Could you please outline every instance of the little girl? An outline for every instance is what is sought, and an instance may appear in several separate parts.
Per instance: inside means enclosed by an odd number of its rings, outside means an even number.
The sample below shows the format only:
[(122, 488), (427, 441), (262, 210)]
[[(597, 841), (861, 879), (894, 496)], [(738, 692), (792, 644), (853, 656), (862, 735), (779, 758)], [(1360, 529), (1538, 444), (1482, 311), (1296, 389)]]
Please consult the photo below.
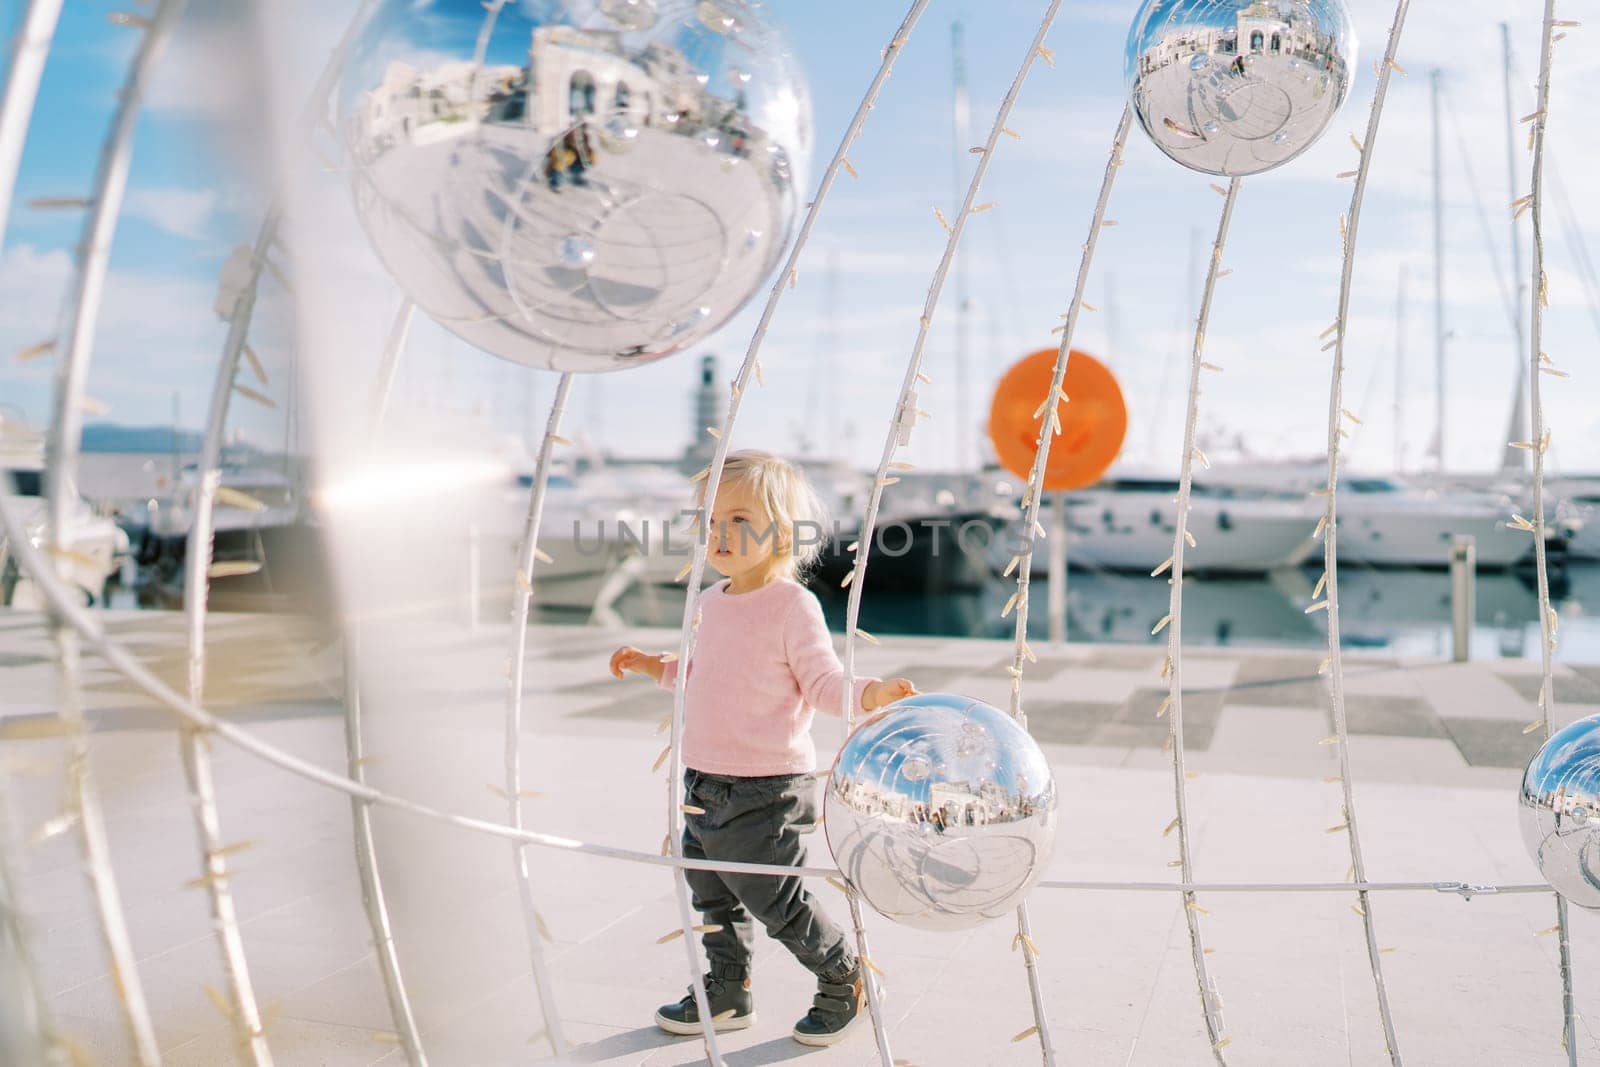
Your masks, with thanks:
[[(823, 529), (823, 508), (802, 472), (771, 453), (747, 450), (728, 453), (712, 511), (707, 559), (725, 577), (698, 597), (699, 629), (685, 679), (686, 717), (681, 741), (687, 802), (704, 813), (687, 813), (681, 847), (686, 857), (785, 865), (804, 864), (803, 836), (817, 824), (816, 754), (809, 730), (815, 709), (838, 716), (844, 697), (844, 670), (835, 653), (819, 601), (799, 580), (820, 553), (820, 543), (797, 536), (802, 528)], [(800, 878), (690, 870), (685, 871), (695, 907), (715, 929), (702, 936), (710, 970), (704, 982), (716, 1030), (744, 1029), (755, 1022), (750, 977), (753, 944), (752, 915), (819, 980), (812, 1008), (794, 1027), (793, 1038), (807, 1045), (832, 1045), (843, 1038), (860, 1017), (864, 1006), (862, 968), (844, 932), (825, 915)], [(918, 691), (907, 678), (857, 677), (849, 693), (854, 709), (865, 715)], [(677, 663), (626, 645), (614, 652), (609, 665), (616, 678), (629, 671), (650, 675), (664, 690), (675, 688)], [(672, 1034), (698, 1034), (701, 1020), (692, 993), (655, 1013), (658, 1026)]]

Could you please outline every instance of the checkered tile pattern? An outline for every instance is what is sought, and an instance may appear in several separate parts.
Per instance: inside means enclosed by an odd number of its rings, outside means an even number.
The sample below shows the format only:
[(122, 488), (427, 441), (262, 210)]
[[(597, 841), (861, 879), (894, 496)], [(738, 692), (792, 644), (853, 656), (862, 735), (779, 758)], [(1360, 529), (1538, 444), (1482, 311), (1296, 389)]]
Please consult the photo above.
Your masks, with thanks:
[[(1518, 835), (1511, 790), (1529, 751), (1537, 663), (1456, 663), (1348, 655), (1344, 675), (1365, 854), (1374, 877), (1502, 882), (1536, 879)], [(355, 877), (348, 799), (219, 744), (213, 748), (224, 834), (251, 846), (230, 856), (244, 941), (278, 1063), (394, 1064), (396, 1054)], [(1328, 705), (1319, 652), (1195, 649), (1182, 660), (1192, 839), (1199, 878), (1223, 881), (1339, 881), (1348, 863), (1347, 841), (1324, 831), (1340, 819)], [(180, 889), (196, 876), (195, 836), (169, 715), (85, 653), (84, 694), (94, 724), (93, 763), (126, 910), (165, 1062), (183, 1067), (229, 1061), (234, 1038), (205, 989), (225, 987), (203, 892)], [(380, 809), (374, 815), (396, 936), (433, 1063), (522, 1063), (543, 1055), (543, 1022), (529, 976), (523, 912), (505, 843)], [(1041, 645), (1023, 680), (1024, 709), (1054, 768), (1065, 815), (1048, 878), (1151, 881), (1173, 878), (1172, 791), (1158, 647)], [(1547, 896), (1474, 899), (1410, 892), (1375, 900), (1388, 984), (1408, 1061), (1560, 1066), (1558, 989)], [(610, 678), (605, 661), (618, 644), (675, 650), (675, 630), (537, 626), (531, 634), (523, 731), (529, 826), (655, 854), (663, 831), (660, 722), (672, 698), (640, 677)], [(1207, 936), (1239, 1061), (1327, 1066), (1384, 1061), (1362, 933), (1345, 895), (1205, 894)], [(1177, 894), (1037, 891), (1029, 905), (1058, 1049), (1075, 1063), (1208, 1063)], [(559, 1004), (582, 1063), (625, 1065), (701, 1063), (700, 1043), (660, 1036), (649, 1023), (654, 1007), (683, 993), (683, 945), (657, 942), (678, 923), (670, 881), (661, 869), (530, 848)], [(506, 627), (410, 623), (370, 682), (368, 774), (376, 785), (446, 810), (501, 820)], [(1038, 1062), (1035, 1047), (1008, 1039), (1032, 1022), (1020, 959), (1005, 921), (955, 935), (930, 934), (867, 917), (891, 995), (895, 1057), (918, 1064)], [(331, 769), (344, 767), (339, 648), (315, 628), (282, 618), (220, 615), (212, 619), (207, 703), (265, 740)], [(72, 834), (29, 846), (21, 888), (54, 1018), (101, 1063), (132, 1062)], [(38, 616), (0, 615), (0, 726), (16, 826), (36, 828), (59, 813), (64, 752), (54, 730), (55, 671), (49, 637)], [(1007, 703), (1012, 646), (1001, 641), (882, 637), (856, 648), (857, 670)], [(757, 964), (762, 1024), (722, 1043), (730, 1062), (770, 1062), (793, 1055), (786, 1030), (810, 1001), (813, 982), (774, 942), (761, 940)], [(183, 620), (171, 614), (106, 614), (112, 633), (174, 685), (184, 675)], [(1558, 720), (1599, 711), (1600, 669), (1558, 667)], [(870, 1039), (807, 1057), (821, 1067), (872, 1059)], [(1595, 926), (1574, 915), (1574, 959), (1600, 960)], [(822, 715), (814, 728), (824, 763), (844, 731)], [(1578, 1012), (1600, 1017), (1591, 985), (1578, 982)], [(1600, 1048), (1581, 1027), (1584, 1062)], [(835, 915), (843, 903), (817, 879)]]
[[(1359, 739), (1423, 741), (1452, 750), (1465, 767), (1520, 768), (1537, 748), (1540, 734), (1522, 731), (1535, 716), (1539, 665), (1516, 660), (1458, 664), (1345, 654), (1347, 730)], [(1048, 646), (1035, 650), (1039, 662), (1025, 665), (1023, 697), (1030, 730), (1043, 743), (1111, 750), (1160, 749), (1168, 728), (1155, 714), (1167, 691), (1159, 676), (1164, 651), (1157, 646)], [(1234, 765), (1253, 755), (1266, 768), (1275, 756), (1244, 723), (1241, 711), (1258, 712), (1333, 733), (1328, 678), (1318, 674), (1323, 652), (1204, 649), (1183, 656), (1185, 746), (1195, 753), (1217, 753)], [(207, 705), (245, 722), (335, 713), (338, 690), (338, 651), (324, 628), (277, 616), (214, 616), (208, 630)], [(671, 711), (671, 697), (634, 677), (620, 684), (604, 668), (611, 650), (625, 642), (661, 652), (676, 649), (676, 632), (662, 629), (611, 631), (570, 626), (541, 626), (530, 632), (529, 691), (547, 695), (539, 704), (577, 730), (587, 721), (652, 721)], [(886, 637), (881, 645), (857, 643), (857, 672), (910, 678), (922, 691), (955, 691), (1008, 707), (1010, 644), (1001, 640)], [(0, 669), (11, 730), (29, 716), (52, 716), (56, 681), (50, 636), (36, 615), (0, 619)], [(106, 629), (169, 684), (181, 690), (187, 680), (183, 619), (173, 613), (110, 613)], [(97, 729), (154, 728), (171, 723), (167, 715), (91, 654), (86, 657), (82, 690)], [(1556, 665), (1557, 721), (1600, 711), (1600, 666)], [(497, 676), (468, 670), (425, 686), (420, 693), (443, 704), (492, 703), (504, 695)], [(456, 634), (438, 644), (470, 659), (498, 644), (500, 628), (486, 628), (479, 636)]]
[[(1467, 767), (1521, 768), (1537, 748), (1540, 735), (1522, 732), (1536, 714), (1538, 664), (1509, 661), (1458, 664), (1348, 653), (1344, 657), (1346, 724), (1351, 735), (1369, 742), (1362, 751), (1381, 760), (1383, 739), (1429, 742)], [(1159, 647), (1071, 646), (1064, 650), (1036, 649), (1038, 663), (1025, 665), (1023, 696), (1029, 727), (1040, 742), (1105, 749), (1160, 749), (1169, 731), (1155, 714), (1167, 691), (1159, 676), (1164, 653)], [(1205, 649), (1185, 654), (1183, 663), (1185, 744), (1192, 752), (1213, 752), (1217, 744), (1236, 747), (1217, 753), (1236, 766), (1253, 757), (1264, 770), (1271, 767), (1275, 754), (1245, 724), (1244, 710), (1308, 725), (1320, 737), (1334, 732), (1328, 677), (1318, 673), (1324, 652)], [(531, 672), (533, 684), (559, 694), (562, 711), (579, 719), (653, 720), (670, 710), (670, 697), (635, 682), (620, 684), (603, 672), (604, 657), (622, 642), (661, 652), (676, 647), (671, 631), (639, 630), (600, 640), (589, 651), (565, 638), (532, 648), (541, 670)], [(1008, 707), (1010, 646), (1002, 641), (890, 637), (882, 645), (856, 644), (857, 672), (910, 678), (923, 691), (955, 691)], [(1555, 665), (1558, 722), (1600, 711), (1600, 667)]]

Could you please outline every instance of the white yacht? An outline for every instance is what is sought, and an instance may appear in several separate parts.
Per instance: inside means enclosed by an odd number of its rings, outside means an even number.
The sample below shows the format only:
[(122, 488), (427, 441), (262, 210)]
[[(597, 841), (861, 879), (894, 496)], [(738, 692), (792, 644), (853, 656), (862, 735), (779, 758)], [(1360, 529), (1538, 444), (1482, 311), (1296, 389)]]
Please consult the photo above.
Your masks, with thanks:
[[(1209, 477), (1193, 481), (1188, 527), (1196, 542), (1185, 550), (1185, 571), (1256, 572), (1300, 565), (1317, 546), (1310, 538), (1320, 508), (1302, 492), (1265, 485), (1238, 484)], [(1150, 571), (1173, 554), (1178, 481), (1174, 478), (1124, 467), (1093, 487), (1067, 494), (1067, 560), (1071, 567), (1120, 571)], [(1032, 560), (1035, 574), (1047, 570), (1048, 553), (1037, 547)], [(1039, 519), (1048, 532), (1051, 524), (1048, 499)]]
[[(209, 606), (217, 611), (328, 610), (335, 583), (328, 568), (324, 532), (294, 463), (278, 460), (224, 461), (219, 468), (220, 482), (212, 513), (211, 572), (207, 582)], [(124, 512), (138, 534), (137, 558), (141, 567), (140, 602), (174, 609), (182, 605), (186, 587), (185, 567), (198, 465), (190, 462), (179, 469), (172, 492), (163, 499), (147, 499), (141, 518), (135, 505)]]
[(1590, 496), (1569, 498), (1572, 508), (1568, 539), (1568, 554), (1570, 558), (1588, 560), (1600, 560), (1600, 494)]
[(1531, 534), (1510, 527), (1511, 507), (1496, 496), (1461, 490), (1444, 492), (1413, 486), (1391, 476), (1377, 477), (1345, 477), (1340, 480), (1338, 548), (1341, 561), (1381, 566), (1447, 566), (1452, 539), (1460, 534), (1474, 537), (1478, 567), (1487, 569), (1510, 566), (1532, 551)]
[[(1447, 567), (1452, 539), (1459, 534), (1474, 537), (1479, 568), (1509, 567), (1532, 552), (1531, 536), (1510, 526), (1511, 515), (1519, 509), (1514, 492), (1442, 477), (1437, 487), (1422, 484), (1423, 474), (1414, 479), (1391, 475), (1364, 475), (1349, 473), (1340, 477), (1338, 548), (1340, 561), (1378, 566)], [(1208, 480), (1235, 488), (1270, 486), (1288, 496), (1304, 496), (1327, 481), (1323, 462), (1289, 463), (1246, 463), (1219, 468), (1209, 473)], [(1305, 497), (1311, 501), (1312, 528), (1323, 510), (1321, 497)], [(1320, 540), (1311, 549), (1320, 555)]]
[[(129, 537), (111, 518), (97, 514), (83, 499), (75, 497), (70, 503), (68, 525), (64, 539), (66, 552), (59, 557), (66, 577), (79, 592), (85, 605), (104, 604), (107, 582), (129, 554)], [(46, 502), (43, 495), (43, 438), (16, 418), (0, 414), (0, 470), (9, 469), (12, 481), (11, 490), (22, 501), (21, 519), (32, 543), (37, 547), (43, 541), (47, 519)], [(0, 533), (0, 605), (35, 608), (43, 606), (43, 599), (31, 580), (22, 575), (5, 539)]]
[(1547, 487), (1555, 499), (1553, 503), (1547, 502), (1547, 509), (1553, 507), (1556, 520), (1566, 537), (1568, 558), (1590, 560), (1600, 559), (1600, 478), (1555, 479)]
[[(635, 584), (670, 584), (688, 558), (691, 532), (679, 512), (690, 504), (688, 478), (669, 464), (597, 463), (582, 470), (572, 464), (557, 464), (548, 474), (538, 545), (546, 557), (535, 565), (534, 597), (541, 606), (604, 610)], [(483, 587), (490, 594), (507, 586), (525, 527), (533, 474), (526, 469), (501, 493), (500, 506), (482, 530)]]
[[(220, 491), (214, 502), (212, 525), (217, 538), (303, 522), (302, 500), (293, 480), (280, 469), (224, 462), (220, 469)], [(177, 486), (166, 500), (150, 500), (146, 507), (146, 527), (150, 536), (164, 540), (186, 538), (190, 527), (197, 466), (190, 462), (181, 468)], [(218, 545), (213, 555), (221, 551), (223, 546)]]

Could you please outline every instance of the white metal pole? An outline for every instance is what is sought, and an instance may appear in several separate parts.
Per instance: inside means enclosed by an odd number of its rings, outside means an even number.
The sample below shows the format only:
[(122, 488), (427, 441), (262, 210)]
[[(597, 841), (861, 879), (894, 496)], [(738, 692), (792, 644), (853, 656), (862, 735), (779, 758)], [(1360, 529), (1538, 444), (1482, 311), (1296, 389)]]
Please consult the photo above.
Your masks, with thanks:
[(1436, 434), (1434, 442), (1437, 470), (1444, 470), (1446, 449), (1446, 427), (1445, 410), (1446, 378), (1445, 371), (1446, 349), (1444, 278), (1443, 195), (1440, 107), (1440, 70), (1431, 71), (1432, 159), (1435, 331), (1436, 377)]
[(1064, 645), (1067, 639), (1067, 561), (1066, 554), (1067, 520), (1066, 492), (1052, 493), (1052, 529), (1048, 544), (1048, 589), (1047, 604), (1049, 624), (1049, 640), (1056, 645)]
[[(954, 471), (966, 471), (972, 462), (968, 406), (969, 393), (968, 382), (970, 304), (965, 263), (958, 257), (954, 266), (955, 278), (956, 327), (954, 371), (956, 432), (954, 436), (955, 456)], [(959, 211), (965, 188), (965, 162), (971, 142), (970, 106), (964, 51), (964, 28), (959, 20), (952, 23), (953, 95), (953, 128), (952, 161), (954, 208)]]
[(1406, 291), (1408, 278), (1408, 268), (1403, 263), (1400, 268), (1396, 304), (1395, 356), (1393, 404), (1393, 428), (1394, 470), (1397, 474), (1402, 472), (1404, 465), (1404, 424), (1405, 370)]
[(21, 156), (34, 109), (38, 88), (62, 6), (62, 0), (32, 0), (13, 38), (10, 61), (3, 98), (0, 102), (0, 247), (3, 243)]
[[(1507, 442), (1526, 440), (1527, 417), (1525, 393), (1525, 362), (1527, 349), (1523, 302), (1526, 292), (1521, 259), (1520, 213), (1513, 211), (1510, 218), (1511, 277), (1516, 288), (1513, 304), (1513, 321), (1515, 345), (1513, 400), (1508, 418)], [(1520, 198), (1515, 143), (1515, 121), (1511, 77), (1512, 58), (1509, 25), (1502, 22), (1503, 83), (1509, 204)], [(1527, 467), (1527, 451), (1513, 448), (1508, 444), (1502, 448), (1501, 470), (1506, 471), (1525, 471)]]

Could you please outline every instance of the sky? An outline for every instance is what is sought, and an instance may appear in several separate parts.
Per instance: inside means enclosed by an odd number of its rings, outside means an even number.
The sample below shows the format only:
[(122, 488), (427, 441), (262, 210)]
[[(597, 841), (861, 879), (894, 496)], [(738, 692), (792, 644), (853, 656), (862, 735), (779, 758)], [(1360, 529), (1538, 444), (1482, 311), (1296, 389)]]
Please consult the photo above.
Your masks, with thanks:
[[(1531, 113), (1539, 31), (1536, 8), (1490, 0), (1413, 6), (1378, 140), (1359, 239), (1346, 360), (1345, 404), (1363, 419), (1347, 446), (1350, 469), (1392, 470), (1398, 426), (1403, 466), (1418, 470), (1436, 428), (1429, 71), (1439, 67), (1445, 91), (1446, 458), (1453, 469), (1488, 469), (1500, 459), (1517, 361), (1502, 288), (1510, 257), (1509, 202), (1526, 192), (1531, 160), (1516, 129), (1517, 192), (1508, 185), (1498, 23), (1512, 17), (1514, 115)], [(1042, 0), (934, 0), (912, 35), (850, 159), (859, 177), (840, 176), (762, 349), (766, 387), (747, 394), (733, 444), (797, 454), (808, 437), (815, 451), (869, 466), (880, 454), (945, 235), (932, 209), (949, 214), (973, 162), (952, 131), (952, 21), (961, 21), (971, 101), (970, 144), (981, 143), (1047, 6)], [(226, 327), (211, 310), (221, 263), (259, 227), (275, 166), (265, 130), (293, 115), (355, 6), (352, 0), (280, 0), (261, 11), (269, 33), (209, 5), (191, 4), (157, 72), (140, 124), (88, 386), (118, 423), (201, 425)], [(958, 265), (969, 299), (967, 396), (956, 392), (957, 279), (951, 278), (935, 317), (918, 404), (931, 414), (901, 456), (924, 468), (953, 465), (962, 421), (975, 458), (993, 385), (1015, 359), (1055, 343), (1124, 95), (1122, 51), (1135, 4), (1066, 0), (1048, 39), (1055, 67), (1035, 62), (990, 169), (980, 198), (997, 206), (970, 221)], [(1206, 381), (1197, 424), (1214, 460), (1238, 447), (1260, 457), (1322, 453), (1332, 361), (1319, 338), (1337, 310), (1340, 215), (1348, 210), (1356, 154), (1393, 8), (1376, 0), (1350, 0), (1359, 47), (1351, 96), (1320, 142), (1289, 165), (1243, 181), (1206, 339), (1207, 359), (1226, 368)], [(1134, 129), (1107, 214), (1119, 224), (1104, 231), (1075, 344), (1107, 361), (1122, 382), (1130, 413), (1125, 462), (1178, 467), (1196, 277), (1222, 207), (1212, 181), (1165, 158)], [(12, 357), (56, 334), (82, 212), (27, 208), (29, 198), (85, 192), (137, 32), (106, 21), (116, 5), (87, 0), (66, 5), (28, 138), (0, 269), (0, 399), (42, 426), (49, 416), (50, 360)], [(1585, 301), (1568, 242), (1577, 239), (1600, 254), (1600, 205), (1580, 195), (1600, 162), (1585, 108), (1600, 77), (1600, 52), (1578, 27), (1556, 49), (1550, 120), (1546, 237), (1550, 299), (1543, 348), (1571, 378), (1542, 378), (1555, 470), (1600, 470), (1600, 322)], [(563, 433), (620, 455), (676, 456), (700, 428), (690, 412), (701, 354), (716, 354), (727, 377), (744, 357), (766, 289), (706, 343), (646, 367), (576, 379)], [(814, 183), (849, 121), (906, 9), (901, 0), (780, 0), (769, 5), (786, 27), (815, 108)], [(490, 438), (539, 432), (556, 378), (480, 352), (426, 322), (414, 329), (396, 388), (402, 398), (451, 410)], [(329, 247), (370, 285), (349, 310), (354, 336), (370, 338), (370, 351), (338, 355), (362, 367), (374, 360), (399, 295), (365, 245), (352, 210)], [(269, 449), (285, 440), (288, 410), (238, 402), (229, 420), (232, 432)], [(293, 333), (264, 322), (252, 339), (276, 397), (287, 396)], [(314, 136), (311, 160), (320, 181), (342, 184), (334, 142)], [(22, 4), (4, 0), (0, 23), (9, 35)], [(1574, 218), (1556, 208), (1556, 182), (1573, 198)], [(1401, 272), (1406, 274), (1405, 315), (1396, 315)], [(292, 278), (294, 248), (274, 257)]]

